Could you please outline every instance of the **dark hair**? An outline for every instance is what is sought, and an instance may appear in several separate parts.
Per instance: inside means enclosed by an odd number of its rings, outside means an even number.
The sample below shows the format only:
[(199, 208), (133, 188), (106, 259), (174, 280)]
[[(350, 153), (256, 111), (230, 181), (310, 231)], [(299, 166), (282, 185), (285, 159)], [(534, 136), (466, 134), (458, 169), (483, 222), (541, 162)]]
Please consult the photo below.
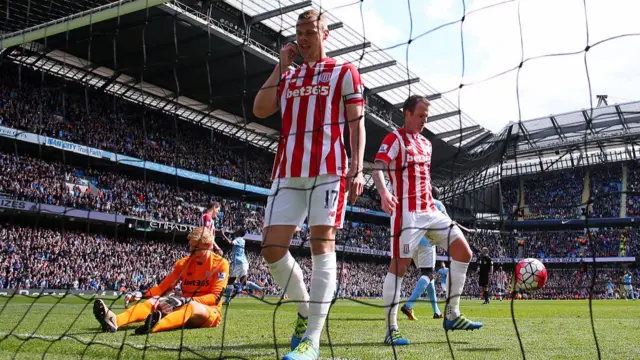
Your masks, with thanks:
[(220, 203), (216, 201), (216, 202), (211, 203), (207, 209), (208, 210), (212, 210), (216, 208), (221, 208), (221, 204)]
[(406, 110), (407, 111), (412, 114), (415, 110), (416, 107), (419, 102), (422, 102), (428, 105), (430, 104), (429, 100), (424, 96), (420, 95), (412, 95), (407, 98), (403, 104), (403, 114)]
[(439, 188), (434, 186), (433, 188), (432, 186), (432, 195), (434, 199), (440, 199), (440, 192), (441, 192)]
[(234, 236), (239, 237), (244, 237), (246, 234), (246, 230), (243, 228), (239, 228), (234, 232)]

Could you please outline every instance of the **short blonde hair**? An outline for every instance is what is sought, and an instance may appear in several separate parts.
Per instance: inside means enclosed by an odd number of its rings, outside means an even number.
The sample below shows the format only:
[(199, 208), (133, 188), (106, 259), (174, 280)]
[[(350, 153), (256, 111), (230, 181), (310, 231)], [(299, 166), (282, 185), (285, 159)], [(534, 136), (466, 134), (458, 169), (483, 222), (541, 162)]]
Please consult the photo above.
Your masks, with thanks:
[(310, 9), (303, 12), (298, 16), (298, 23), (305, 21), (317, 21), (319, 24), (318, 28), (321, 30), (328, 29), (328, 22), (325, 14), (318, 11), (314, 9)]
[(213, 248), (214, 238), (211, 230), (205, 227), (198, 227), (190, 232), (187, 238), (190, 243), (196, 242), (196, 248), (201, 249), (209, 249)]

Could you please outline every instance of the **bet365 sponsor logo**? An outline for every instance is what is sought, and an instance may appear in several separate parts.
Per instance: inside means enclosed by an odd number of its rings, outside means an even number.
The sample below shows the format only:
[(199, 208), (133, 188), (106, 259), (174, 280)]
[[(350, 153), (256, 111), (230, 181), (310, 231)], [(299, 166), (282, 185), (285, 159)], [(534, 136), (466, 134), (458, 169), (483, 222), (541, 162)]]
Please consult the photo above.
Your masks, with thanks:
[(310, 85), (306, 86), (302, 86), (298, 88), (292, 89), (287, 89), (286, 96), (288, 98), (294, 97), (309, 96), (314, 95), (327, 96), (330, 90), (330, 86), (326, 85)]
[(192, 279), (194, 280), (186, 279), (185, 278), (182, 285), (185, 286), (193, 286), (200, 287), (209, 286), (209, 280), (200, 280)]
[(430, 155), (426, 155), (418, 154), (414, 155), (408, 154), (407, 156), (407, 160), (408, 162), (417, 163), (421, 163), (428, 162), (430, 158)]

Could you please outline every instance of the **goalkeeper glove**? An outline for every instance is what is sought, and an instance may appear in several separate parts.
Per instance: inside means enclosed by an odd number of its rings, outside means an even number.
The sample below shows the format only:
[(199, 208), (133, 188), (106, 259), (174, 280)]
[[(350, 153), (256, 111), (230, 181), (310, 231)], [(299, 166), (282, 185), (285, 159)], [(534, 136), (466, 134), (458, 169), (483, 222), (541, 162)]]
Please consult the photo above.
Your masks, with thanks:
[(164, 316), (165, 315), (170, 313), (181, 307), (192, 300), (190, 297), (184, 297), (172, 295), (171, 296), (165, 297), (160, 298), (158, 307)]

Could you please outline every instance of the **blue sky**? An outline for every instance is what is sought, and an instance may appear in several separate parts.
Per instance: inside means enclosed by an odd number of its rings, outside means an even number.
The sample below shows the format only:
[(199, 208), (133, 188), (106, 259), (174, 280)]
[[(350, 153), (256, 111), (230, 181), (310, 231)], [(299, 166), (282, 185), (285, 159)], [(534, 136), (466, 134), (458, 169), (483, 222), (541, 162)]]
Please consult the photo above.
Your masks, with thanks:
[[(492, 80), (480, 81), (518, 65), (522, 56), (518, 20), (518, 6), (520, 6), (525, 59), (548, 54), (579, 51), (584, 49), (587, 41), (583, 0), (519, 0), (496, 6), (467, 16), (462, 29), (465, 55), (465, 74), (464, 83), (479, 82), (465, 87), (460, 91), (460, 107), (476, 121), (492, 131), (499, 131), (510, 121), (524, 120), (589, 108), (589, 94), (583, 54), (557, 57), (545, 57), (529, 61), (521, 68), (519, 81), (520, 107), (516, 97), (516, 70)], [(640, 36), (630, 36), (601, 44), (592, 48), (587, 57), (595, 107), (595, 94), (608, 94), (610, 103), (640, 100)], [(459, 22), (413, 41), (409, 48), (408, 68), (439, 91), (455, 90), (461, 82), (462, 68), (461, 29)], [(383, 47), (406, 42), (409, 38), (410, 26), (408, 4), (405, 0), (364, 0), (362, 6), (366, 37), (376, 45)], [(640, 0), (586, 0), (589, 25), (589, 44), (620, 34), (640, 34)], [(462, 0), (410, 0), (414, 36), (449, 22), (459, 20), (463, 15)], [(337, 7), (355, 2), (352, 0), (316, 0), (345, 23), (356, 29), (362, 29), (360, 5)], [(499, 0), (466, 0), (467, 12), (500, 2)], [(388, 52), (401, 62), (406, 63), (407, 46), (401, 46)], [(457, 103), (458, 89), (448, 95), (452, 102)]]

